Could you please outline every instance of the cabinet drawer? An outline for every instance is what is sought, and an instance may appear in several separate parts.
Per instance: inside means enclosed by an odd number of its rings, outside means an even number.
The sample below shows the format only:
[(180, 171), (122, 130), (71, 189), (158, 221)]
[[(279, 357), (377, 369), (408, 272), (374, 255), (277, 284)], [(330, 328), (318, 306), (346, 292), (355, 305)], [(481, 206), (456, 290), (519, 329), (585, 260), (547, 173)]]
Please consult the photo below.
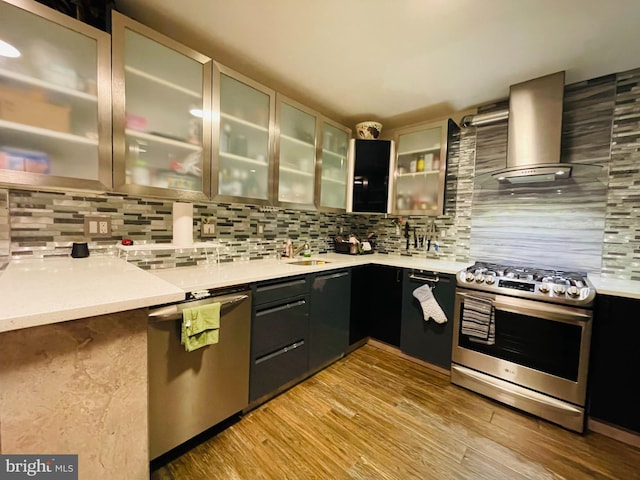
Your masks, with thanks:
[(250, 385), (250, 401), (254, 401), (265, 395), (275, 391), (283, 385), (306, 373), (308, 369), (308, 349), (307, 342), (300, 341), (264, 356), (257, 359), (252, 363)]
[(306, 294), (308, 291), (308, 285), (306, 277), (299, 277), (290, 280), (267, 284), (261, 284), (256, 287), (253, 297), (254, 305), (260, 305), (281, 300), (288, 298)]
[(252, 328), (252, 358), (255, 359), (298, 341), (307, 339), (309, 326), (308, 325), (308, 296), (303, 296), (280, 304), (272, 304), (255, 312)]

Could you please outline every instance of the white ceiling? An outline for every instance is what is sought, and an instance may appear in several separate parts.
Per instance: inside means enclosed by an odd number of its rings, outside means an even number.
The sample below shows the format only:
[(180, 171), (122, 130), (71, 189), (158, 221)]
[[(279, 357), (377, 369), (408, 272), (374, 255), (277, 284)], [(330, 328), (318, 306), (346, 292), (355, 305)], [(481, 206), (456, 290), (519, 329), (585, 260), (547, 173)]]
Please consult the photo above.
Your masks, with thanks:
[(346, 121), (372, 119), (388, 121), (417, 112), (440, 116), (508, 96), (508, 85), (565, 69), (567, 84), (603, 75), (640, 67), (640, 0), (254, 0), (116, 0), (119, 11), (145, 24), (194, 47), (248, 76), (261, 75), (257, 79), (276, 89), (308, 99)]

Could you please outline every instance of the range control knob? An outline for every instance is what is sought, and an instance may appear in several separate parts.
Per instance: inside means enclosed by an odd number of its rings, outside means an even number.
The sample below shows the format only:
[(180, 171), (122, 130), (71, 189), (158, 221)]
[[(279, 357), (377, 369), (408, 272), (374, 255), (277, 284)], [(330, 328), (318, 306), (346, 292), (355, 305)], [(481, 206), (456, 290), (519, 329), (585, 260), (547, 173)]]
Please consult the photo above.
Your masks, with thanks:
[(549, 293), (550, 289), (550, 287), (548, 283), (542, 283), (539, 288), (539, 291), (544, 294)]
[(488, 275), (485, 280), (486, 283), (490, 285), (493, 285), (495, 282), (495, 276), (491, 275)]
[(473, 273), (471, 272), (467, 272), (465, 275), (465, 281), (470, 282), (474, 281), (475, 277)]
[(485, 276), (484, 275), (480, 273), (475, 276), (475, 280), (477, 283), (481, 283), (485, 280)]
[(576, 286), (570, 286), (567, 291), (567, 294), (572, 297), (578, 297), (580, 293), (580, 289)]
[(559, 295), (563, 294), (566, 292), (566, 288), (565, 286), (560, 284), (556, 284), (554, 287), (554, 292)]

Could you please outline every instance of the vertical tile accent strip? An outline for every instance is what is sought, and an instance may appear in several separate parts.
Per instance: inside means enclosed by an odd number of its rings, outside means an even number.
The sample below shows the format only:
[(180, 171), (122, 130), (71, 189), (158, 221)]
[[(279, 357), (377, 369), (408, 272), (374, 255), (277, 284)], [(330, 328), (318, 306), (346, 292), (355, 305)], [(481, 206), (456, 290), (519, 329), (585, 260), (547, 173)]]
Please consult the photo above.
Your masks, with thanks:
[(602, 276), (631, 280), (640, 280), (640, 68), (617, 75), (615, 108), (612, 132), (611, 158), (605, 222)]

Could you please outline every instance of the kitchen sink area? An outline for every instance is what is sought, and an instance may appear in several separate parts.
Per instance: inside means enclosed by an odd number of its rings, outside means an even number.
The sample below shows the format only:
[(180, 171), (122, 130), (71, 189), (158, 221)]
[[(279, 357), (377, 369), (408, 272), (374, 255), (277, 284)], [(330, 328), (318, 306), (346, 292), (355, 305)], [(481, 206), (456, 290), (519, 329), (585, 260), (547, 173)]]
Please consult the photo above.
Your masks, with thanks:
[(314, 259), (305, 259), (307, 260), (302, 260), (290, 262), (287, 262), (292, 265), (308, 266), (323, 265), (332, 263), (330, 261)]

